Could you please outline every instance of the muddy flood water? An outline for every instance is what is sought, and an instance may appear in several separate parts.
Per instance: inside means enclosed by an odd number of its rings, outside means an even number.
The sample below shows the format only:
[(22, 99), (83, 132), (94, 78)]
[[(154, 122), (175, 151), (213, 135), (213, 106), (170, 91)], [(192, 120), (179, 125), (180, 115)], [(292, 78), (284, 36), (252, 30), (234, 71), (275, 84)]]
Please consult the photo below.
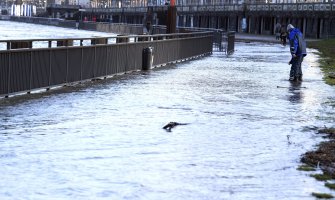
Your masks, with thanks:
[[(325, 84), (319, 68), (317, 52), (310, 48), (303, 64), (304, 80), (301, 84), (292, 84), (287, 81), (289, 73), (289, 48), (276, 44), (250, 43), (236, 43), (236, 53), (229, 57), (219, 53), (199, 59), (155, 69), (148, 72), (137, 72), (120, 76), (102, 81), (54, 90), (47, 92), (0, 99), (0, 199), (10, 200), (17, 199), (150, 199), (189, 200), (219, 199), (237, 200), (282, 199), (313, 199), (311, 192), (335, 193), (310, 176), (308, 172), (297, 171), (301, 155), (323, 140), (321, 136), (314, 133), (309, 127), (318, 126), (331, 126), (334, 122), (334, 107), (335, 89)], [(161, 128), (170, 121), (189, 124), (175, 127), (169, 132)], [(46, 27), (44, 31), (49, 30), (54, 33), (60, 29), (53, 27)], [(31, 24), (27, 27), (33, 30), (35, 26)]]

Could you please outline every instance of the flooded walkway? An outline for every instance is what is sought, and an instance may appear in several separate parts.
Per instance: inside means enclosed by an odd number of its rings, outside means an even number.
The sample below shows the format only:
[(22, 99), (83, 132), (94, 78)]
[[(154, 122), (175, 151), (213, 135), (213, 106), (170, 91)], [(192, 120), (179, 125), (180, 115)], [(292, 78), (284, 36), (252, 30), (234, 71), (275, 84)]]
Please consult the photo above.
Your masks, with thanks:
[[(215, 53), (208, 57), (146, 72), (133, 73), (99, 82), (85, 84), (41, 94), (36, 94), (0, 100), (0, 166), (2, 170), (0, 177), (0, 199), (195, 199), (313, 199), (311, 192), (322, 192), (333, 193), (306, 173), (296, 170), (299, 165), (300, 156), (323, 139), (310, 131), (305, 131), (306, 127), (329, 125), (334, 123), (334, 110), (327, 102), (334, 100), (334, 89), (323, 82), (316, 55), (310, 50), (303, 67), (304, 79), (301, 85), (292, 85), (287, 81), (289, 72), (289, 49), (280, 45), (257, 43), (236, 43), (236, 53), (230, 57)], [(175, 121), (190, 124), (174, 127), (170, 133), (161, 128), (170, 121)], [(286, 139), (289, 134), (291, 145)]]

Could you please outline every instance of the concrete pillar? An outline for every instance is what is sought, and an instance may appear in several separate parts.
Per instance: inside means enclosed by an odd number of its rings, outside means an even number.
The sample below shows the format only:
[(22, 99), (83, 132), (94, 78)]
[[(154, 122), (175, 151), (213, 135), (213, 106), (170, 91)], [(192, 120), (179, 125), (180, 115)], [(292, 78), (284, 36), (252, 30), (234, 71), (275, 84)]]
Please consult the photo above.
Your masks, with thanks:
[(237, 16), (237, 32), (242, 32), (242, 24), (241, 26), (242, 22), (242, 16)]
[(318, 34), (319, 37), (317, 38), (322, 38), (323, 34), (323, 28), (324, 20), (322, 19), (320, 19), (319, 24), (320, 22), (319, 27), (319, 36)]
[(331, 27), (331, 20), (329, 19), (325, 19), (324, 22), (323, 29), (324, 27), (323, 34), (322, 38), (324, 38), (328, 39), (328, 35), (332, 32), (330, 32), (331, 28), (330, 25)]
[(189, 17), (191, 18), (190, 22), (191, 20), (190, 24), (191, 22), (190, 27), (194, 27), (194, 16), (192, 15)]
[(182, 26), (186, 27), (186, 17), (188, 16), (184, 15), (183, 18), (183, 25)]
[(251, 27), (252, 17), (248, 17), (247, 20), (248, 18), (247, 23), (247, 28), (248, 26), (247, 30), (247, 33), (251, 33)]
[(306, 32), (306, 18), (303, 18), (303, 35), (305, 38)]
[(260, 17), (260, 34), (263, 34), (263, 30), (264, 26), (263, 28), (264, 22), (264, 18), (262, 17)]
[(230, 31), (230, 17), (227, 17), (227, 32)]
[(272, 31), (274, 33), (275, 33), (276, 27), (276, 25), (278, 21), (276, 17), (274, 17), (274, 21), (273, 19), (274, 25)]

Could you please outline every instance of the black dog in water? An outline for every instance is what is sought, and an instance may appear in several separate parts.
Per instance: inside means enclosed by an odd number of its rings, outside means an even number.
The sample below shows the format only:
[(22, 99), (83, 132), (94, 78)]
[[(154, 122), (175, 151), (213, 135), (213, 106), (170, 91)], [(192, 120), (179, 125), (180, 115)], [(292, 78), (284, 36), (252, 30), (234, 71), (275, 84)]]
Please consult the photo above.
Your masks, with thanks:
[(186, 125), (189, 123), (182, 123), (174, 122), (170, 122), (164, 126), (163, 129), (166, 129), (167, 131), (171, 131), (171, 129), (178, 125)]

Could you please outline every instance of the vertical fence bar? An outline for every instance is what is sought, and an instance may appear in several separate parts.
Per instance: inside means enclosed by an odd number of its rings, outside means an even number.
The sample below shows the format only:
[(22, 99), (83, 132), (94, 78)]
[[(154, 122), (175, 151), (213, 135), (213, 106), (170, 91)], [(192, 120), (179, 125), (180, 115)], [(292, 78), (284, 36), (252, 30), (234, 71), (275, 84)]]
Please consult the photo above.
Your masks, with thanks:
[(81, 47), (81, 59), (80, 63), (81, 61), (80, 66), (80, 80), (83, 80), (83, 47)]
[(33, 56), (33, 51), (31, 51), (30, 54), (30, 70), (29, 85), (29, 89), (28, 93), (29, 95), (32, 89), (32, 80), (33, 76), (32, 78), (33, 68), (33, 58), (32, 54)]
[(108, 48), (109, 47), (105, 46), (106, 51), (104, 52), (106, 52), (106, 56), (104, 57), (106, 57), (105, 70), (105, 77), (104, 77), (105, 79), (108, 75), (107, 72), (108, 66), (109, 56), (108, 52)]
[(48, 86), (46, 90), (48, 91), (50, 89), (51, 85), (52, 70), (52, 58), (51, 54), (52, 50), (50, 48), (49, 53), (49, 73)]
[(69, 69), (69, 48), (67, 48), (66, 53), (66, 80), (65, 81), (67, 85), (68, 83)]
[(4, 97), (8, 98), (10, 91), (10, 77), (11, 63), (11, 52), (10, 50), (8, 57), (9, 57), (8, 60), (8, 74), (7, 85), (8, 83), (7, 88), (7, 95)]
[(96, 56), (97, 58), (96, 53), (96, 46), (94, 46), (94, 59), (93, 57), (94, 61), (93, 64), (94, 62), (93, 69), (93, 77), (97, 76), (95, 74), (96, 69), (95, 71), (95, 68), (97, 67), (97, 63), (96, 59), (97, 61)]

